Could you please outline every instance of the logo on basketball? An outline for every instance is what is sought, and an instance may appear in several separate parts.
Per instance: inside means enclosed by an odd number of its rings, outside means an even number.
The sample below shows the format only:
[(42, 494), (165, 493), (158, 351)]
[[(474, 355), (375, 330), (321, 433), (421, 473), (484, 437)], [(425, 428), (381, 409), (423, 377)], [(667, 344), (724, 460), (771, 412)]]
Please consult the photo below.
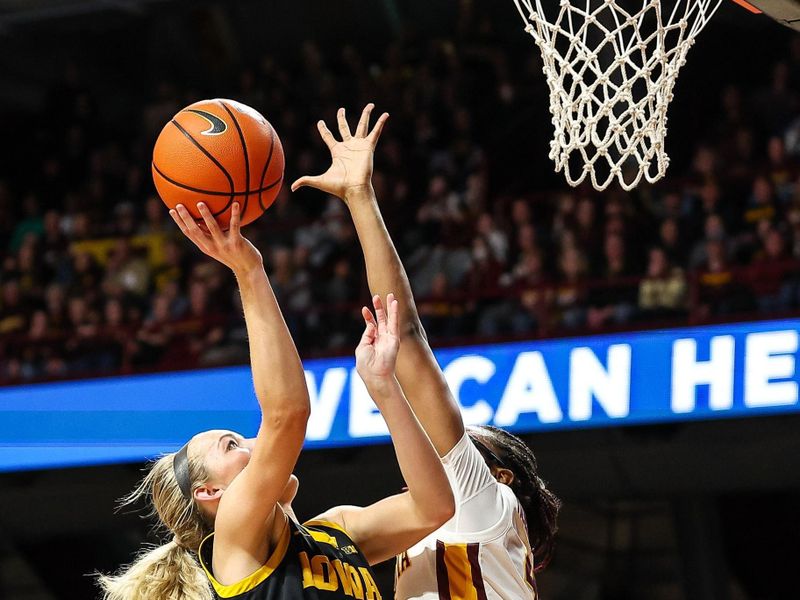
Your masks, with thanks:
[(214, 135), (219, 135), (223, 133), (227, 130), (227, 123), (215, 115), (206, 111), (195, 109), (188, 109), (188, 111), (198, 115), (207, 121), (211, 125), (210, 129), (201, 132), (201, 135), (211, 136)]

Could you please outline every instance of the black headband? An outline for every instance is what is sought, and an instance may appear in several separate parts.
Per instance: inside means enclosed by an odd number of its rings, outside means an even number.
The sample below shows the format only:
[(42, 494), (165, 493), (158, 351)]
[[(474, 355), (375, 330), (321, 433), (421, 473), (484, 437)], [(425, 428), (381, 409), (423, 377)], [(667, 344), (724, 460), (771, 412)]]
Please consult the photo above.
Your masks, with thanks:
[(492, 460), (495, 464), (503, 468), (506, 468), (504, 463), (502, 459), (485, 444), (480, 441), (476, 437), (470, 436), (470, 438), (473, 443), (478, 449), (484, 457), (484, 459), (488, 458), (488, 459)]
[(173, 470), (179, 487), (184, 498), (191, 499), (191, 480), (189, 472), (188, 447), (188, 442), (174, 455), (173, 462)]

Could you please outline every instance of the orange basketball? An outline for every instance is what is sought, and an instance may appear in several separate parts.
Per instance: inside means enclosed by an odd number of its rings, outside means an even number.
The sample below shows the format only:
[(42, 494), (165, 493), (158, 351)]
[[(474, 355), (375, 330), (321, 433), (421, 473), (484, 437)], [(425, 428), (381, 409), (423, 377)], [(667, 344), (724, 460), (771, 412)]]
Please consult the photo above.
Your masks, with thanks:
[(214, 99), (196, 102), (178, 112), (162, 130), (156, 142), (153, 153), (152, 172), (155, 185), (162, 200), (170, 209), (182, 203), (199, 222), (203, 220), (197, 208), (197, 202), (204, 202), (224, 229), (228, 228), (232, 203), (238, 200), (241, 210), (241, 224), (245, 225), (255, 220), (276, 198), (282, 182), (285, 162), (281, 142), (271, 124), (257, 111), (236, 101), (225, 99)]

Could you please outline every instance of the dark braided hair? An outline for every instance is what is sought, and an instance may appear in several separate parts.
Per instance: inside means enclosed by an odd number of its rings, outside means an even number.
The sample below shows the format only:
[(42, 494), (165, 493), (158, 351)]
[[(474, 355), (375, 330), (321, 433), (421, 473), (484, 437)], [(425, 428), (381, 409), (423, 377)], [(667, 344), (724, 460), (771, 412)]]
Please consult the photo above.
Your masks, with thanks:
[[(555, 535), (558, 529), (557, 518), (562, 503), (555, 494), (546, 487), (546, 483), (538, 474), (537, 461), (531, 449), (519, 438), (500, 428), (489, 426), (469, 427), (469, 435), (490, 467), (495, 466), (508, 469), (515, 474), (510, 486), (522, 506), (526, 519), (530, 544), (533, 550), (535, 572), (545, 568), (551, 560), (555, 547)], [(491, 442), (494, 450), (487, 447), (480, 438)]]

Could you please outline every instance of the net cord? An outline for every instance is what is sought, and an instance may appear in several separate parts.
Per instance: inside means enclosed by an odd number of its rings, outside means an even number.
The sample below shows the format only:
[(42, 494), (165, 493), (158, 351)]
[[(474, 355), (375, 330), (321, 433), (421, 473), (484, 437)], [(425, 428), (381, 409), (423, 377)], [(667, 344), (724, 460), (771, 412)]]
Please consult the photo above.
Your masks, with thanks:
[[(557, 172), (563, 171), (569, 185), (578, 186), (588, 177), (595, 190), (604, 190), (616, 179), (624, 190), (633, 189), (643, 178), (652, 183), (663, 177), (670, 162), (664, 147), (667, 129), (667, 110), (679, 71), (694, 40), (720, 5), (721, 0), (641, 0), (639, 10), (625, 10), (634, 2), (621, 0), (558, 0), (558, 14), (551, 20), (547, 17), (556, 3), (551, 0), (514, 0), (516, 7), (542, 55), (543, 69), (550, 92), (550, 109), (554, 131), (549, 154)], [(577, 156), (583, 165), (579, 173), (573, 173), (569, 160)], [(612, 51), (614, 59), (604, 66), (600, 56)], [(627, 164), (635, 165), (636, 170), (624, 168)]]

